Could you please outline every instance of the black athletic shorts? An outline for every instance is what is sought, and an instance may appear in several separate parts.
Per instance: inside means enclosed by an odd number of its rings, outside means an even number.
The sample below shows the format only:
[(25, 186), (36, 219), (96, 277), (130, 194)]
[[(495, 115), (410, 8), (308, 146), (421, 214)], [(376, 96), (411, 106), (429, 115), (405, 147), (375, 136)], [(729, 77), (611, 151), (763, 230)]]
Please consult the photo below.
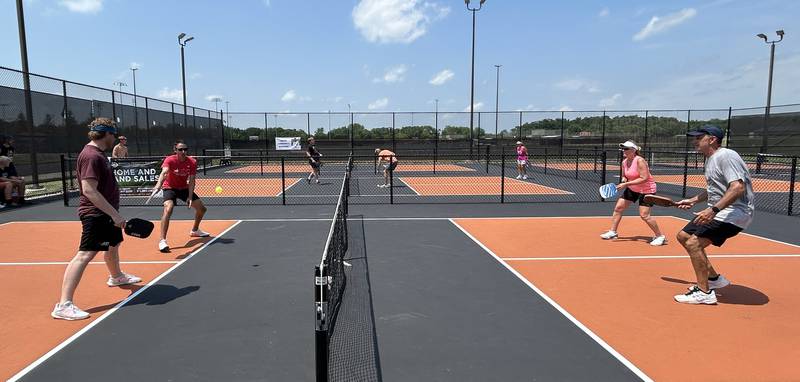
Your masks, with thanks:
[(646, 194), (640, 193), (633, 191), (628, 188), (626, 188), (623, 193), (622, 196), (623, 199), (633, 202), (637, 202), (641, 206), (653, 207), (653, 203), (646, 203), (643, 198)]
[(396, 162), (392, 162), (389, 164), (384, 164), (384, 168), (389, 171), (394, 171), (397, 166), (397, 163), (398, 165), (399, 161), (394, 161)]
[[(163, 189), (163, 197), (164, 201), (171, 200), (175, 203), (177, 198), (185, 202), (188, 200), (188, 189)], [(192, 201), (198, 200), (199, 198), (193, 191), (192, 196)]]
[(683, 231), (691, 235), (708, 239), (717, 247), (721, 247), (727, 239), (735, 236), (742, 231), (742, 228), (730, 223), (713, 220), (711, 222), (705, 225), (698, 225), (694, 223), (694, 221), (688, 223), (683, 229)]
[(320, 161), (316, 161), (309, 159), (309, 165), (314, 169), (319, 169), (321, 166), (322, 165)]
[(80, 218), (82, 226), (82, 232), (79, 251), (107, 251), (110, 246), (114, 247), (119, 245), (123, 240), (122, 229), (115, 226), (110, 216), (104, 214), (99, 216), (85, 216)]

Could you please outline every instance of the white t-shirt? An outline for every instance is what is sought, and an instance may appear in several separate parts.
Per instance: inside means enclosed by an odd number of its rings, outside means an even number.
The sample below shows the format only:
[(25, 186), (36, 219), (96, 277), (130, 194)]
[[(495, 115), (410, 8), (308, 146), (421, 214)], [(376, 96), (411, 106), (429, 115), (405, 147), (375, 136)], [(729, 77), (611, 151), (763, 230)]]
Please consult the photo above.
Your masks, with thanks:
[(745, 163), (736, 151), (720, 147), (711, 157), (707, 158), (705, 166), (705, 176), (707, 184), (708, 202), (709, 207), (717, 204), (729, 187), (730, 183), (739, 180), (743, 180), (746, 190), (745, 194), (730, 205), (716, 214), (714, 220), (730, 223), (742, 228), (747, 228), (752, 220), (754, 212), (754, 194), (749, 171)]

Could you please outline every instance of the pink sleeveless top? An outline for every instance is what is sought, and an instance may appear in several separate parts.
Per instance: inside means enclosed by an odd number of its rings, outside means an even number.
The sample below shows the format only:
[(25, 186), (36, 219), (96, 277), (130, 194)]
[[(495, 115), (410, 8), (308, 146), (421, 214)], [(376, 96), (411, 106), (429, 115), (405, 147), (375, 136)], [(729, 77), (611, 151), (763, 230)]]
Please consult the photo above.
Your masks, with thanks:
[[(652, 175), (651, 173), (645, 182), (640, 184), (632, 185), (628, 186), (628, 188), (635, 192), (649, 194), (656, 193), (657, 187)], [(629, 167), (626, 165), (627, 161), (625, 158), (622, 163), (625, 178), (629, 181), (635, 180), (640, 178), (637, 162), (638, 162), (638, 157), (636, 157)]]
[(524, 146), (520, 146), (516, 148), (517, 154), (517, 159), (519, 160), (526, 161), (528, 158), (526, 151)]

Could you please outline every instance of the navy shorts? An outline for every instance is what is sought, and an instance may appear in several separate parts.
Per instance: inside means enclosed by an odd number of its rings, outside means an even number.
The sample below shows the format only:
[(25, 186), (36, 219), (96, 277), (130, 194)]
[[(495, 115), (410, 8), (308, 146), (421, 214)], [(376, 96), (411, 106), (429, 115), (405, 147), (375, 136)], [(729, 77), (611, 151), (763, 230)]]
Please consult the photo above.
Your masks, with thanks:
[(730, 223), (713, 220), (711, 222), (705, 225), (698, 225), (693, 222), (695, 221), (690, 222), (683, 228), (683, 232), (710, 240), (714, 246), (721, 247), (727, 239), (735, 236), (743, 230), (742, 228)]

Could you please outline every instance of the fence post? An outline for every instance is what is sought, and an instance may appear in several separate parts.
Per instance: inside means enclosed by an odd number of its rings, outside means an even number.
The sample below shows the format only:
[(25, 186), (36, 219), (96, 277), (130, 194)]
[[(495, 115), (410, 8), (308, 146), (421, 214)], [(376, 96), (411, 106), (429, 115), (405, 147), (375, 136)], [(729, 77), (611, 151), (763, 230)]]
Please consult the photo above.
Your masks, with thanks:
[(433, 174), (436, 174), (436, 167), (438, 152), (438, 145), (434, 148), (433, 163)]
[(605, 147), (606, 135), (606, 111), (603, 111), (602, 120), (602, 126), (601, 143), (601, 147), (604, 151)]
[(285, 157), (281, 157), (281, 175), (282, 193), (281, 191), (282, 199), (282, 204), (286, 206), (286, 200), (285, 173)]
[(207, 174), (207, 159), (206, 161), (207, 149), (205, 148), (203, 148), (203, 175), (206, 176)]
[(726, 144), (725, 148), (730, 147), (731, 133), (731, 123), (732, 111), (732, 107), (729, 107), (728, 114), (727, 124), (726, 135), (727, 139), (726, 140)]
[(394, 204), (393, 195), (393, 170), (391, 170), (392, 159), (396, 159), (395, 158), (394, 156), (390, 156), (389, 161), (389, 169), (387, 169), (389, 176), (389, 182), (390, 200), (390, 204)]
[(152, 156), (151, 141), (150, 127), (151, 123), (149, 117), (149, 106), (148, 99), (149, 98), (145, 97), (145, 110), (146, 126), (147, 144), (148, 156)]
[[(648, 148), (647, 141), (648, 143), (648, 113), (649, 113), (646, 109), (645, 113), (644, 130), (643, 147)], [(651, 152), (652, 150), (647, 149)]]
[[(62, 193), (64, 206), (67, 207), (69, 204), (69, 199), (66, 181), (66, 169), (65, 158), (64, 154), (60, 154), (60, 161), (62, 181)], [(791, 202), (790, 203), (790, 209), (791, 207)], [(791, 195), (789, 199), (791, 200)]]
[(173, 103), (171, 103), (171, 109), (172, 129), (172, 140), (170, 141), (174, 142), (176, 139), (176, 135), (175, 116), (174, 108), (175, 104)]
[(501, 203), (504, 203), (504, 198), (505, 180), (504, 182), (505, 176), (505, 155), (501, 155)]
[(315, 283), (314, 287), (315, 299), (315, 372), (317, 382), (324, 382), (328, 380), (328, 337), (326, 327), (328, 318), (323, 316), (329, 312), (324, 311), (327, 301), (327, 275), (321, 272), (319, 265), (315, 266)]
[[(547, 174), (548, 164), (548, 150), (546, 146), (544, 149), (544, 174)], [(561, 159), (563, 158), (558, 158)]]
[(794, 191), (797, 179), (796, 180), (797, 165), (797, 161), (798, 157), (794, 156), (792, 160), (792, 167), (790, 179), (789, 192), (788, 206), (787, 211), (789, 216), (792, 216), (793, 212)]
[(565, 113), (563, 110), (561, 113), (561, 122), (559, 150), (559, 156), (563, 155), (564, 138), (565, 118)]
[(576, 159), (575, 164), (576, 162), (575, 178), (576, 180), (579, 179), (579, 169), (580, 153), (580, 149), (576, 149)]
[(684, 151), (684, 163), (683, 176), (683, 180), (682, 197), (686, 199), (687, 192), (688, 170), (688, 165), (689, 155), (688, 151)]
[(395, 130), (396, 126), (395, 125), (395, 112), (392, 112), (392, 122), (391, 131), (392, 147), (392, 151), (396, 153), (396, 147)]
[(518, 129), (517, 140), (521, 140), (521, 130), (523, 122), (523, 114), (520, 110), (519, 115), (519, 120)]
[[(602, 185), (606, 184), (607, 174), (607, 154), (605, 150), (601, 153), (602, 166), (601, 175), (601, 185)], [(604, 200), (601, 196), (601, 201), (605, 201)]]
[(65, 129), (65, 135), (66, 141), (64, 147), (64, 152), (70, 152), (69, 142), (71, 142), (70, 137), (70, 127), (68, 121), (68, 116), (69, 112), (66, 86), (66, 82), (62, 80), (63, 109), (62, 115)]
[[(265, 147), (267, 158), (269, 154), (268, 150), (269, 146), (268, 127), (268, 118), (266, 113), (264, 113), (265, 139)], [(266, 163), (269, 163), (268, 159)]]
[(112, 118), (115, 123), (117, 122), (116, 115), (116, 102), (115, 91), (111, 90), (112, 106)]
[(486, 147), (486, 171), (487, 175), (489, 173), (490, 157), (490, 147), (488, 144)]

